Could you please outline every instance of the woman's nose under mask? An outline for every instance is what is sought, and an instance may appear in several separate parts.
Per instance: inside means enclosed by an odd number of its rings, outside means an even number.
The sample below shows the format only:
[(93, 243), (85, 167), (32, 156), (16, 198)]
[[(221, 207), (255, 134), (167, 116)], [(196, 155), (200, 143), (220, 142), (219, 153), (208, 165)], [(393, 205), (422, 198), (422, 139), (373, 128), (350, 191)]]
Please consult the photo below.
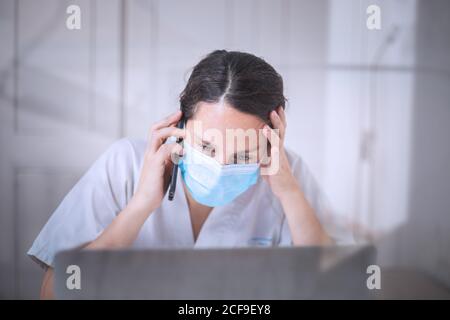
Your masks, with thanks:
[(229, 203), (257, 182), (259, 175), (259, 164), (238, 164), (222, 165), (214, 159), (204, 154), (187, 143), (184, 143), (183, 157), (179, 164), (183, 180), (192, 197), (198, 202), (204, 205), (212, 207), (221, 206)]

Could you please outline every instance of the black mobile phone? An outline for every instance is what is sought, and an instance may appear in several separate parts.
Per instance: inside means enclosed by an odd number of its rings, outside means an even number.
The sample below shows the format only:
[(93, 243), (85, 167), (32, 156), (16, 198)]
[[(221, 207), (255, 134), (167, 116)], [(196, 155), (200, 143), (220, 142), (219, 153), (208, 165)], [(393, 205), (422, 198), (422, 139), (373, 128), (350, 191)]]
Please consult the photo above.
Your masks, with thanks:
[[(175, 194), (177, 178), (178, 170), (178, 163), (174, 163), (173, 165), (171, 178), (169, 187), (168, 198), (171, 202), (173, 199)], [(185, 120), (183, 115), (181, 119), (177, 124), (177, 128), (183, 129), (185, 124)], [(181, 143), (183, 139), (181, 138), (177, 138), (176, 143)]]

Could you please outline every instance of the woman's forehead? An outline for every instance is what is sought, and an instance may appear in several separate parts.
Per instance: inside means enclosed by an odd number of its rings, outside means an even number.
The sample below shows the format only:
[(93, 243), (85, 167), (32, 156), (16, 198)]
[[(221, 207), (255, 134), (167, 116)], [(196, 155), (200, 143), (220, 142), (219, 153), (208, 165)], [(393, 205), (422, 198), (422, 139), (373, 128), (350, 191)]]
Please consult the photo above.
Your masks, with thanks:
[(200, 121), (203, 129), (216, 129), (221, 131), (225, 134), (226, 129), (241, 129), (245, 130), (250, 129), (261, 129), (265, 125), (264, 121), (257, 116), (245, 113), (240, 111), (226, 103), (221, 102), (215, 103), (201, 102), (197, 104), (195, 113), (191, 120)]

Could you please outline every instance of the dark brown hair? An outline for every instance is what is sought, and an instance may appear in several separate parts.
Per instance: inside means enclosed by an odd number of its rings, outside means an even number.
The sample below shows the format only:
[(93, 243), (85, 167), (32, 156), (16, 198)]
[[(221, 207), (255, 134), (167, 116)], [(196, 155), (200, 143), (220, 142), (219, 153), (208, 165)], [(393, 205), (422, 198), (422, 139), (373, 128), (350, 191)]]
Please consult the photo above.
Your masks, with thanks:
[(222, 50), (218, 50), (209, 54), (194, 67), (187, 84), (180, 96), (180, 106), (186, 119), (191, 118), (195, 112), (196, 105), (200, 102), (216, 103), (222, 99), (230, 105), (240, 111), (257, 116), (268, 123), (270, 112), (280, 106), (284, 108), (286, 99), (283, 94), (283, 80), (273, 67), (260, 58), (248, 53)]

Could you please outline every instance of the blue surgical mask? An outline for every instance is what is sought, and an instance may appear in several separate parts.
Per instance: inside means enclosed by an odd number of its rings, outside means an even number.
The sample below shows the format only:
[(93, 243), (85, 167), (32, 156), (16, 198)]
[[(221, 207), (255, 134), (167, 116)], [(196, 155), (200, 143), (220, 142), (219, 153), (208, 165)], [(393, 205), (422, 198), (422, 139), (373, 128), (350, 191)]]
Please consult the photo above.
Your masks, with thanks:
[(259, 175), (259, 164), (236, 164), (222, 165), (211, 157), (203, 153), (184, 142), (183, 157), (179, 164), (182, 176), (187, 188), (194, 200), (204, 205), (212, 207), (221, 206), (229, 203), (257, 182)]

